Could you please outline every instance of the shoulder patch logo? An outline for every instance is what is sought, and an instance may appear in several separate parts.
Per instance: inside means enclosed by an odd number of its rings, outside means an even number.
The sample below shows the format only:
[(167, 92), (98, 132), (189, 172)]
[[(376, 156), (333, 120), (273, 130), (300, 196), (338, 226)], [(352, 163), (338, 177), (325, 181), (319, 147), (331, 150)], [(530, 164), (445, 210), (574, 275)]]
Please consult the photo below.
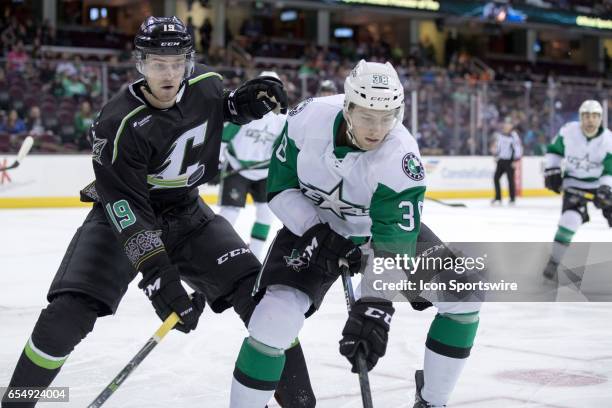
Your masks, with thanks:
[(300, 113), (313, 99), (314, 98), (310, 97), (300, 103), (294, 108), (289, 112), (289, 116), (294, 116)]
[(421, 162), (419, 158), (413, 153), (408, 153), (403, 157), (402, 162), (402, 168), (405, 174), (411, 179), (416, 181), (420, 181), (424, 179), (425, 175), (424, 167)]
[(92, 137), (92, 159), (98, 163), (98, 164), (102, 165), (101, 156), (104, 148), (107, 143), (107, 139), (99, 138), (96, 137), (95, 130), (92, 125), (91, 133)]

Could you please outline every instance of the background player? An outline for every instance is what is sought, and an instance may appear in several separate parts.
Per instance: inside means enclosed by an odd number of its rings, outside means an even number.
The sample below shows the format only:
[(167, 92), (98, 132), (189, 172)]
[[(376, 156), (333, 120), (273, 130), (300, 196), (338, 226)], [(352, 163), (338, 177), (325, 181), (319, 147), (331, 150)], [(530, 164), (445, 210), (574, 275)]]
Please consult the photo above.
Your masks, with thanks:
[[(102, 110), (90, 130), (93, 147), (93, 165), (96, 179), (82, 191), (82, 200), (95, 202), (92, 209), (70, 244), (48, 293), (49, 304), (42, 312), (20, 357), (10, 382), (9, 387), (47, 387), (58, 373), (75, 346), (91, 331), (97, 318), (114, 313), (131, 280), (141, 271), (143, 277), (139, 284), (162, 320), (175, 311), (182, 321), (175, 327), (185, 333), (195, 329), (206, 299), (216, 313), (233, 306), (245, 322), (253, 306), (249, 293), (260, 264), (226, 220), (216, 215), (199, 197), (197, 186), (216, 176), (223, 121), (228, 120), (239, 125), (260, 118), (272, 110), (286, 110), (286, 97), (281, 82), (273, 78), (255, 78), (229, 93), (223, 90), (220, 75), (194, 63), (193, 41), (183, 23), (176, 17), (149, 17), (143, 23), (135, 40), (138, 71), (144, 76), (114, 97)], [(4, 398), (2, 407), (30, 407), (36, 403), (13, 403)], [(196, 290), (191, 300), (181, 283), (181, 278)]]
[[(281, 134), (286, 120), (286, 115), (277, 115), (271, 112), (262, 118), (241, 126), (233, 123), (226, 124), (223, 131), (222, 161), (226, 164), (222, 173), (229, 174), (221, 179), (220, 190), (220, 214), (234, 226), (241, 210), (245, 206), (247, 193), (250, 193), (255, 203), (256, 215), (251, 231), (250, 249), (257, 257), (261, 259), (266, 240), (274, 217), (267, 204), (266, 195), (266, 187), (268, 167), (274, 143)], [(272, 77), (281, 80), (274, 71), (263, 71), (259, 77)]]
[[(593, 202), (597, 208), (601, 209), (611, 228), (612, 226), (612, 133), (602, 125), (603, 108), (597, 100), (585, 100), (579, 108), (579, 121), (569, 122), (563, 126), (551, 144), (547, 147), (545, 177), (545, 187), (557, 193), (563, 192), (562, 213), (554, 239), (550, 260), (544, 270), (544, 277), (551, 279), (555, 278), (558, 266), (574, 235), (580, 225), (589, 221), (587, 201), (579, 192), (587, 192), (595, 195)], [(573, 193), (567, 189), (576, 189), (578, 193)], [(563, 173), (561, 169), (562, 161), (564, 166)]]
[(495, 147), (496, 169), (494, 175), (495, 196), (491, 205), (501, 205), (501, 192), (500, 179), (505, 172), (508, 180), (510, 204), (514, 204), (516, 192), (515, 179), (515, 168), (517, 161), (521, 159), (522, 155), (522, 146), (520, 138), (518, 134), (514, 129), (512, 118), (506, 116), (501, 131), (495, 133)]
[(321, 81), (316, 96), (319, 97), (329, 96), (338, 94), (338, 92), (337, 88), (335, 84), (332, 80), (328, 79)]

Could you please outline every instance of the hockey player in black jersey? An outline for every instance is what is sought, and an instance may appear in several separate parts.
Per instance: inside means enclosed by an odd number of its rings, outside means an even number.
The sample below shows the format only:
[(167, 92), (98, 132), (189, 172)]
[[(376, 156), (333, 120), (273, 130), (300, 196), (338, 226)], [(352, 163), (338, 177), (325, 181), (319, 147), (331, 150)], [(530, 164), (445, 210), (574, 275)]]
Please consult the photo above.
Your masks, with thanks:
[[(270, 111), (286, 113), (286, 95), (280, 82), (274, 78), (260, 77), (247, 82), (234, 91), (224, 91), (220, 75), (194, 62), (193, 41), (182, 22), (176, 17), (149, 17), (144, 21), (135, 40), (137, 69), (144, 77), (130, 85), (105, 105), (90, 130), (93, 152), (94, 181), (81, 191), (82, 200), (95, 203), (70, 243), (47, 295), (49, 304), (41, 313), (17, 363), (8, 387), (48, 387), (74, 348), (92, 329), (97, 318), (115, 312), (129, 284), (139, 272), (143, 275), (139, 284), (162, 320), (175, 311), (182, 319), (176, 328), (184, 332), (195, 330), (206, 301), (216, 313), (232, 306), (245, 322), (254, 306), (250, 294), (260, 264), (227, 221), (218, 216), (200, 199), (197, 187), (217, 175), (223, 122), (228, 121), (241, 125), (262, 117)], [(1, 407), (33, 407), (37, 401), (22, 403), (11, 402), (6, 395)], [(181, 284), (181, 279), (196, 291), (190, 297)]]

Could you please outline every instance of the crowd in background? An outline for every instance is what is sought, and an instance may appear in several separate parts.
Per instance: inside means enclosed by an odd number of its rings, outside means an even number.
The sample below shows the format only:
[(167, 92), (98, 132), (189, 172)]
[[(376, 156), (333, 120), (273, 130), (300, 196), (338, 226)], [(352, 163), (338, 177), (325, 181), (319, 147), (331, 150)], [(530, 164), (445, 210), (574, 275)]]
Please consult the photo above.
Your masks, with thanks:
[[(292, 45), (266, 41), (253, 34), (258, 28), (246, 20), (236, 38), (227, 32), (228, 47), (216, 50), (211, 45), (212, 24), (208, 21), (198, 28), (188, 19), (188, 30), (199, 33), (202, 61), (213, 66), (224, 76), (226, 87), (231, 88), (264, 70), (275, 69), (284, 81), (291, 105), (316, 94), (321, 80), (332, 80), (341, 92), (344, 79), (358, 59), (393, 63), (405, 87), (407, 104), (404, 124), (411, 130), (412, 91), (416, 91), (418, 127), (415, 133), (424, 154), (488, 154), (487, 141), (504, 118), (511, 117), (524, 142), (527, 154), (541, 154), (546, 143), (564, 121), (575, 118), (578, 105), (583, 99), (607, 97), (601, 84), (588, 86), (564, 83), (561, 87), (553, 72), (544, 74), (525, 64), (516, 64), (509, 69), (501, 67), (492, 70), (480, 64), (464, 49), (449, 44), (443, 66), (435, 64), (435, 48), (426, 37), (410, 51), (378, 40), (359, 43), (348, 41), (328, 47), (322, 47), (306, 44), (299, 50), (297, 64), (292, 59)], [(45, 22), (37, 24), (30, 19), (23, 21), (11, 17), (1, 21), (0, 46), (0, 152), (14, 151), (28, 133), (36, 137), (35, 151), (50, 152), (73, 152), (90, 150), (86, 131), (105, 101), (139, 76), (132, 63), (131, 42), (117, 43), (117, 52), (105, 54), (79, 52), (78, 48), (60, 48), (61, 52), (52, 51), (47, 45), (64, 44), (55, 29)], [(263, 57), (278, 53), (287, 57), (287, 63), (258, 62), (252, 55)], [(113, 32), (115, 40), (123, 37)]]

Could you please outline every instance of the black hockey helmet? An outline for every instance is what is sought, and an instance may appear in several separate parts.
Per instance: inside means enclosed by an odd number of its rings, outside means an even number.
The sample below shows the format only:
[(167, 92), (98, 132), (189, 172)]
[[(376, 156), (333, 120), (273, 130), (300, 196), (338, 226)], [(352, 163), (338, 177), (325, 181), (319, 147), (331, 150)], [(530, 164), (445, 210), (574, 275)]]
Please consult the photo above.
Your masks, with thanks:
[(193, 40), (184, 23), (177, 16), (167, 17), (159, 17), (149, 16), (141, 25), (138, 33), (134, 41), (136, 52), (140, 53), (141, 58), (146, 54), (177, 55), (190, 54), (194, 51)]
[(177, 16), (167, 17), (159, 17), (149, 16), (141, 25), (139, 31), (134, 40), (135, 47), (134, 56), (136, 60), (136, 67), (140, 73), (147, 77), (147, 73), (145, 61), (148, 54), (161, 55), (185, 55), (186, 62), (185, 67), (184, 78), (189, 77), (193, 71), (195, 55), (194, 49), (193, 40), (184, 23)]

